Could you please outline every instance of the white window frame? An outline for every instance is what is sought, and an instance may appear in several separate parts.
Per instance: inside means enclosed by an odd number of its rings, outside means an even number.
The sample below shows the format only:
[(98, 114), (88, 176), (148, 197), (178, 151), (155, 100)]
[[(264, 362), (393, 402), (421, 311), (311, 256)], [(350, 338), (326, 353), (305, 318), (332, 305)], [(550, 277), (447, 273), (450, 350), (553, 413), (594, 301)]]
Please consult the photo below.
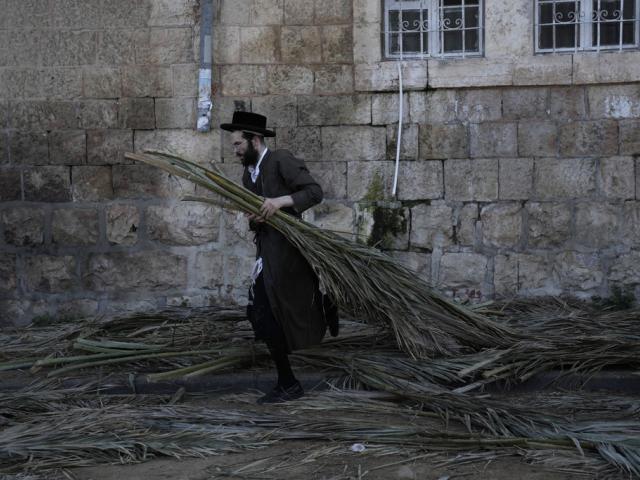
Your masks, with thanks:
[[(478, 32), (478, 51), (465, 51), (465, 35), (462, 33), (463, 51), (446, 53), (442, 51), (445, 28), (442, 28), (442, 13), (447, 8), (460, 8), (459, 6), (443, 7), (442, 0), (384, 0), (384, 27), (383, 31), (384, 43), (384, 56), (388, 59), (396, 59), (400, 58), (409, 59), (419, 59), (436, 57), (441, 58), (453, 57), (457, 58), (480, 57), (484, 56), (484, 0), (477, 0), (478, 6), (478, 28), (474, 27)], [(420, 10), (420, 23), (419, 28), (421, 53), (391, 53), (391, 34), (397, 32), (396, 27), (392, 27), (389, 23), (389, 13), (393, 10)], [(429, 52), (424, 53), (422, 33), (428, 33)], [(462, 0), (462, 25), (464, 25), (465, 5), (466, 0)], [(425, 25), (423, 18), (423, 10), (428, 10), (428, 20)], [(402, 51), (402, 33), (399, 37)], [(425, 32), (424, 26), (428, 27)], [(438, 12), (434, 16), (433, 12)]]
[[(555, 27), (553, 28), (554, 36), (553, 47), (547, 49), (539, 47), (541, 30), (540, 19), (540, 5), (546, 4), (571, 3), (561, 0), (535, 0), (535, 7), (534, 33), (535, 53), (554, 53), (588, 51), (617, 51), (638, 49), (640, 46), (640, 0), (621, 0), (621, 6), (620, 10), (622, 13), (625, 2), (635, 2), (634, 15), (634, 44), (622, 44), (623, 29), (621, 24), (620, 33), (620, 41), (618, 45), (593, 45), (593, 33), (594, 13), (592, 0), (574, 0), (574, 4), (580, 4), (578, 19), (574, 22), (579, 29), (579, 34), (576, 33), (575, 46), (558, 48), (555, 47)], [(570, 22), (560, 22), (552, 25), (558, 25), (567, 24)], [(623, 19), (619, 21), (623, 25)]]

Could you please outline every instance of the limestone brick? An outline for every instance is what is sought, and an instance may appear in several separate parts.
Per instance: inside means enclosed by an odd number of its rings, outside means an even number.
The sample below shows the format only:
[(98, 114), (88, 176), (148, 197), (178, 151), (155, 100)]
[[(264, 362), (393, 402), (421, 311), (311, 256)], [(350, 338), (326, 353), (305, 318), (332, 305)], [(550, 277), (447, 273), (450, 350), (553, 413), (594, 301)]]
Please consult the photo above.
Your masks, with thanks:
[(187, 261), (185, 257), (167, 252), (147, 251), (143, 252), (117, 252), (101, 254), (93, 254), (89, 257), (87, 272), (84, 276), (85, 287), (90, 290), (109, 292), (125, 292), (146, 291), (153, 292), (164, 291), (175, 288), (185, 288), (187, 278)]
[(475, 124), (470, 125), (469, 138), (470, 136), (470, 155), (473, 157), (512, 157), (517, 155), (517, 125), (514, 123), (499, 123), (485, 122), (487, 123)]
[(79, 121), (78, 128), (86, 129), (117, 128), (118, 123), (118, 119), (122, 117), (126, 113), (119, 109), (119, 105), (123, 104), (115, 100), (84, 100), (77, 104), (77, 110), (74, 110), (74, 115)]
[[(418, 141), (419, 125), (405, 124), (402, 129), (401, 145), (400, 152), (400, 158), (408, 160), (416, 160), (420, 157), (418, 155), (419, 149), (419, 143)], [(389, 159), (395, 159), (397, 151), (397, 147), (398, 125), (389, 125), (386, 127), (387, 137), (387, 150), (386, 157)]]
[(268, 127), (295, 127), (297, 124), (297, 97), (290, 95), (279, 95), (277, 96), (268, 96), (258, 97), (252, 100), (252, 111), (268, 116)]
[(396, 261), (416, 274), (422, 280), (428, 283), (431, 283), (431, 262), (432, 258), (430, 254), (427, 253), (415, 252), (393, 251), (389, 253)]
[(499, 198), (502, 200), (522, 200), (530, 198), (533, 188), (533, 159), (529, 158), (515, 158), (511, 159), (499, 159)]
[(353, 62), (353, 36), (352, 25), (327, 25), (322, 27), (322, 61), (326, 63), (349, 63)]
[(253, 0), (220, 0), (220, 20), (223, 25), (249, 25), (250, 21), (250, 14)]
[(354, 221), (354, 211), (352, 207), (340, 203), (330, 202), (324, 202), (307, 211), (304, 216), (305, 220), (320, 228), (330, 230), (346, 238), (353, 239)]
[(573, 56), (569, 55), (538, 55), (534, 56), (528, 56), (517, 60), (513, 69), (513, 85), (531, 85), (535, 86), (544, 85), (568, 85), (572, 83), (573, 65)]
[(192, 195), (195, 191), (194, 184), (184, 179), (171, 176), (157, 168), (145, 165), (114, 165), (112, 169), (114, 193), (115, 198), (137, 199), (160, 198), (172, 198), (181, 197), (185, 195)]
[(189, 63), (194, 62), (193, 35), (192, 27), (182, 28), (178, 27), (174, 28), (164, 28), (160, 27), (150, 29), (140, 38), (136, 47), (136, 63), (143, 64), (154, 64), (165, 65)]
[(409, 246), (409, 210), (394, 202), (383, 202), (375, 205), (356, 204), (356, 218), (355, 223), (358, 236), (358, 241), (382, 250), (407, 250)]
[(306, 0), (284, 0), (284, 23), (288, 25), (310, 25), (314, 23), (314, 6), (312, 1)]
[(466, 58), (463, 62), (453, 62), (443, 59), (430, 58), (427, 62), (428, 68), (428, 86), (435, 89), (442, 88), (483, 87), (509, 86), (513, 84), (513, 63), (511, 59)]
[(28, 132), (14, 131), (9, 134), (9, 156), (11, 163), (18, 164), (45, 165), (49, 163), (49, 157), (48, 134), (43, 132)]
[(197, 64), (183, 64), (181, 65), (171, 65), (172, 81), (172, 91), (174, 97), (193, 97), (197, 96), (199, 71)]
[(549, 117), (556, 120), (575, 120), (584, 119), (586, 115), (586, 97), (584, 87), (572, 86), (570, 87), (551, 87), (549, 97)]
[(319, 24), (327, 24), (352, 23), (352, 0), (314, 0), (315, 22)]
[(514, 88), (510, 89), (505, 89), (502, 93), (504, 119), (517, 120), (525, 118), (547, 118), (549, 115), (547, 104), (547, 98), (550, 91), (546, 88)]
[[(398, 72), (396, 62), (381, 62), (377, 63), (357, 63), (355, 67), (355, 85), (356, 91), (397, 91), (399, 86), (398, 83)], [(427, 86), (427, 69), (423, 61), (405, 61), (402, 65), (403, 87), (405, 91), (416, 90), (424, 90)], [(358, 51), (358, 39), (356, 33), (359, 27), (356, 26), (354, 32), (355, 39), (354, 50), (354, 60), (357, 62), (356, 56)], [(377, 36), (375, 41), (369, 39), (365, 40), (373, 45), (371, 48), (378, 48)]]
[(224, 285), (224, 260), (222, 252), (210, 251), (198, 252), (196, 259), (196, 263), (198, 266), (195, 277), (195, 287), (205, 289), (214, 290)]
[(320, 27), (312, 26), (286, 26), (281, 28), (281, 39), (280, 37), (282, 61), (286, 63), (295, 63), (299, 64), (318, 63), (322, 63), (321, 36), (321, 31)]
[(620, 255), (613, 261), (607, 275), (610, 285), (625, 286), (640, 284), (640, 251), (635, 250)]
[(103, 129), (99, 130), (87, 130), (87, 164), (102, 165), (125, 164), (132, 163), (124, 157), (124, 153), (133, 151), (133, 132), (130, 130)]
[(636, 201), (624, 202), (622, 214), (624, 220), (621, 224), (622, 228), (622, 243), (628, 246), (635, 247), (640, 247), (640, 202)]
[(227, 96), (260, 95), (267, 93), (267, 74), (265, 66), (255, 65), (231, 65), (222, 67), (222, 95)]
[(11, 101), (9, 107), (11, 111), (9, 118), (9, 127), (24, 131), (40, 131), (70, 129), (79, 128), (78, 114), (76, 110), (76, 106), (73, 102), (65, 101), (60, 101), (27, 100), (23, 101)]
[(197, 0), (183, 0), (179, 1), (169, 0), (156, 0), (151, 3), (149, 17), (146, 25), (153, 26), (178, 26), (193, 25), (195, 22), (195, 18), (198, 6)]
[(611, 120), (594, 121), (576, 122), (565, 124), (560, 127), (560, 151), (562, 155), (571, 156), (587, 156), (616, 155), (618, 152), (618, 131), (616, 122)]
[(571, 236), (571, 224), (572, 212), (570, 206), (560, 203), (551, 203), (527, 202), (526, 207), (528, 218), (528, 247), (538, 248), (561, 247)]
[(636, 82), (640, 75), (640, 52), (634, 51), (628, 52), (615, 52), (615, 55), (604, 55), (598, 52), (583, 52), (579, 55), (573, 55), (573, 83), (578, 84), (603, 83)]
[(342, 199), (346, 197), (347, 189), (347, 162), (328, 162), (308, 162), (307, 166), (314, 179), (321, 185), (325, 199)]
[(6, 167), (0, 166), (0, 201), (9, 201), (20, 200), (22, 196), (21, 177), (21, 171), (12, 167)]
[(62, 256), (38, 255), (25, 258), (25, 277), (27, 290), (32, 292), (59, 293), (71, 290), (75, 286), (76, 280), (76, 262), (72, 256)]
[(167, 66), (149, 65), (132, 65), (122, 67), (122, 96), (127, 97), (170, 97), (172, 94), (172, 75), (171, 68)]
[(535, 159), (534, 170), (534, 186), (535, 196), (540, 199), (547, 200), (586, 197), (591, 196), (596, 190), (596, 167), (593, 159)]
[[(398, 123), (399, 115), (399, 98), (397, 93), (374, 94), (372, 97), (372, 125), (382, 125)], [(410, 112), (409, 95), (404, 95), (403, 100), (403, 123), (410, 123)], [(411, 92), (416, 94), (421, 92)]]
[(590, 117), (594, 119), (609, 118), (619, 119), (634, 118), (640, 118), (640, 85), (634, 84), (626, 85), (600, 85), (587, 87)]
[(484, 245), (497, 248), (513, 247), (517, 247), (521, 240), (522, 236), (522, 227), (523, 223), (522, 214), (522, 206), (518, 203), (508, 202), (488, 205), (482, 208), (480, 212), (480, 217), (482, 225), (483, 241)]
[(556, 277), (552, 271), (552, 267), (548, 259), (542, 256), (527, 254), (510, 254), (495, 256), (494, 277), (495, 293), (500, 296), (513, 296), (517, 294), (524, 296), (539, 296), (558, 295), (561, 291)]
[(214, 131), (207, 134), (203, 134), (193, 130), (182, 129), (175, 130), (135, 131), (135, 151), (140, 152), (149, 149), (172, 151), (194, 162), (207, 167), (212, 163), (217, 162), (220, 156), (221, 141), (220, 138), (220, 131)]
[(122, 88), (121, 73), (119, 68), (115, 67), (92, 66), (90, 67), (84, 67), (82, 71), (82, 91), (84, 97), (95, 98), (119, 98), (122, 94)]
[(297, 157), (307, 161), (320, 160), (322, 156), (322, 147), (320, 127), (299, 127), (295, 128), (276, 128), (276, 144), (278, 149), (285, 149), (291, 151)]
[(45, 214), (44, 210), (40, 208), (20, 207), (4, 209), (1, 216), (4, 227), (4, 242), (9, 245), (18, 246), (35, 246), (42, 245), (44, 241), (44, 234)]
[(620, 154), (625, 155), (640, 155), (640, 120), (628, 120), (619, 122), (620, 148)]
[(95, 245), (99, 238), (98, 211), (95, 209), (83, 208), (81, 209), (64, 209), (54, 210), (52, 216), (52, 242), (60, 246), (80, 246)]
[(227, 26), (222, 25), (214, 27), (213, 38), (213, 59), (215, 64), (231, 64), (240, 63), (241, 53), (241, 46), (240, 35), (241, 27), (235, 26)]
[(589, 247), (596, 248), (605, 248), (610, 247), (618, 243), (619, 239), (620, 222), (618, 217), (619, 207), (611, 204), (595, 203), (579, 203), (576, 208), (576, 239), (579, 244)]
[(84, 130), (69, 130), (65, 131), (56, 131), (52, 132), (48, 135), (49, 145), (49, 160), (51, 164), (66, 165), (81, 165), (86, 163), (87, 152), (86, 151), (86, 134)]
[(443, 166), (441, 161), (409, 161), (407, 162), (401, 162), (399, 167), (398, 188), (397, 194), (399, 200), (416, 200), (439, 199), (443, 198), (444, 194), (443, 189)]
[(435, 205), (417, 205), (411, 209), (411, 226), (410, 241), (412, 247), (426, 248), (432, 250), (437, 247), (446, 247), (453, 243), (454, 230), (453, 219), (453, 211), (451, 207), (443, 204)]
[(464, 204), (458, 211), (457, 214), (458, 219), (456, 223), (456, 237), (457, 241), (460, 245), (473, 246), (476, 242), (476, 226), (479, 216), (478, 205), (473, 203)]
[(93, 31), (61, 30), (50, 30), (41, 32), (43, 42), (40, 46), (41, 50), (40, 55), (41, 64), (45, 66), (66, 66), (89, 65), (95, 64), (96, 60), (97, 32)]
[(267, 70), (268, 94), (309, 94), (313, 93), (314, 85), (314, 72), (309, 67), (297, 65), (269, 65)]
[(131, 2), (127, 0), (104, 0), (102, 7), (102, 12), (101, 23), (102, 27), (122, 28), (129, 27), (142, 27), (146, 26), (151, 12), (151, 5), (147, 2)]
[(420, 159), (436, 159), (459, 158), (468, 157), (469, 151), (467, 126), (459, 124), (427, 124), (419, 126), (419, 153)]
[(138, 232), (140, 225), (140, 215), (137, 207), (133, 205), (119, 204), (108, 206), (106, 213), (106, 231), (107, 241), (113, 245), (134, 245), (138, 240)]
[(427, 92), (416, 91), (408, 93), (410, 109), (410, 118), (412, 122), (419, 123), (448, 123), (453, 122), (457, 119), (458, 101), (456, 90), (431, 90)]
[(486, 281), (486, 277), (488, 274), (488, 261), (486, 257), (482, 255), (474, 253), (446, 253), (440, 258), (438, 283), (440, 288), (454, 297), (468, 299), (480, 299), (489, 293), (489, 287)]
[(476, 123), (500, 120), (502, 116), (502, 90), (498, 89), (472, 89), (470, 90), (463, 90), (459, 93), (457, 109), (458, 121)]
[(347, 168), (347, 197), (352, 200), (357, 201), (363, 199), (370, 201), (376, 201), (390, 198), (393, 179), (394, 163), (389, 161), (363, 161), (361, 162), (349, 162)]
[(179, 98), (160, 98), (155, 100), (156, 129), (187, 129), (194, 128), (196, 124), (196, 117), (197, 113), (196, 106), (196, 98), (181, 97)]
[(354, 77), (352, 65), (324, 65), (316, 68), (315, 73), (314, 92), (319, 95), (328, 94), (346, 94), (353, 93), (354, 89)]
[(17, 285), (16, 268), (16, 257), (12, 254), (0, 254), (0, 292), (7, 293), (15, 290)]
[(553, 260), (553, 269), (558, 278), (559, 284), (564, 290), (585, 298), (589, 298), (594, 293), (601, 287), (604, 279), (604, 274), (597, 254), (588, 254), (568, 251), (557, 254)]
[(75, 166), (71, 168), (72, 190), (72, 200), (77, 202), (82, 201), (93, 202), (109, 200), (113, 198), (112, 173), (110, 166)]
[(98, 301), (90, 299), (80, 299), (76, 300), (64, 301), (58, 305), (57, 314), (60, 318), (79, 319), (94, 316), (98, 311), (99, 304)]
[(255, 64), (270, 64), (279, 61), (279, 53), (278, 49), (279, 43), (279, 28), (268, 26), (263, 27), (244, 27), (240, 28), (240, 55), (242, 63)]
[(365, 125), (371, 123), (371, 97), (368, 95), (351, 95), (347, 96), (309, 96), (299, 97), (298, 102), (298, 118), (300, 126), (309, 126), (318, 125), (322, 126), (341, 125)]
[(498, 194), (499, 164), (497, 159), (483, 159), (467, 160), (463, 159), (457, 160), (452, 159), (444, 161), (445, 197), (448, 200), (459, 201), (494, 201), (498, 199)]
[(24, 172), (24, 195), (26, 201), (51, 202), (67, 202), (71, 200), (70, 167), (62, 166), (46, 166), (29, 169)]
[(382, 127), (349, 126), (351, 127), (323, 127), (321, 131), (323, 151), (322, 158), (325, 160), (337, 161), (354, 160), (384, 160), (386, 152), (386, 129)]
[(251, 0), (250, 13), (251, 23), (254, 25), (282, 25), (284, 18), (284, 0)]
[(532, 55), (534, 42), (533, 35), (533, 20), (534, 5), (527, 0), (513, 0), (508, 2), (487, 2), (484, 14), (484, 25), (486, 32), (491, 32), (491, 35), (486, 35), (485, 43), (485, 53), (488, 58), (501, 57), (511, 57), (520, 58)]
[(536, 120), (532, 121), (520, 121), (518, 124), (518, 153), (523, 156), (532, 156), (536, 157), (547, 156), (556, 156), (558, 153), (558, 128), (557, 124), (551, 121), (543, 121)]
[(201, 245), (218, 241), (218, 237), (220, 221), (220, 209), (214, 206), (192, 202), (182, 202), (171, 206), (151, 206), (146, 208), (145, 215), (148, 238), (164, 244), (186, 246)]
[[(381, 61), (382, 57), (381, 46), (379, 41), (376, 40), (380, 38), (381, 31), (379, 22), (358, 22), (353, 25), (353, 61), (358, 64), (374, 64)], [(360, 76), (361, 86), (367, 86), (366, 74), (360, 71)]]
[(97, 64), (109, 66), (128, 65), (135, 64), (136, 58), (136, 46), (146, 34), (145, 30), (131, 29), (117, 29), (100, 31), (99, 30), (97, 40)]
[(633, 199), (635, 196), (635, 183), (634, 172), (635, 174), (634, 159), (631, 157), (609, 157), (605, 158), (601, 158), (599, 162), (599, 168), (601, 191), (606, 198), (613, 199)]
[(155, 106), (153, 98), (122, 98), (120, 101), (120, 112), (119, 123), (120, 128), (133, 129), (155, 129)]

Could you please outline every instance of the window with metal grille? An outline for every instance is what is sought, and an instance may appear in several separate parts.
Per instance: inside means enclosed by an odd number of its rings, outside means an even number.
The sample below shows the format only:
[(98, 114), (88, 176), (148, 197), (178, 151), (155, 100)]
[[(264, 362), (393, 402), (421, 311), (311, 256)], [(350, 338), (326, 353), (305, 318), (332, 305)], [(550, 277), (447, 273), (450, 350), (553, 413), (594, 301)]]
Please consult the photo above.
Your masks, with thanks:
[(458, 57), (483, 55), (483, 20), (482, 16), (483, 0), (384, 0), (385, 11), (384, 20), (384, 34), (385, 56), (389, 58), (413, 58), (453, 56)]
[(535, 25), (537, 52), (554, 52), (588, 50), (603, 50), (637, 48), (639, 43), (640, 0), (536, 0)]

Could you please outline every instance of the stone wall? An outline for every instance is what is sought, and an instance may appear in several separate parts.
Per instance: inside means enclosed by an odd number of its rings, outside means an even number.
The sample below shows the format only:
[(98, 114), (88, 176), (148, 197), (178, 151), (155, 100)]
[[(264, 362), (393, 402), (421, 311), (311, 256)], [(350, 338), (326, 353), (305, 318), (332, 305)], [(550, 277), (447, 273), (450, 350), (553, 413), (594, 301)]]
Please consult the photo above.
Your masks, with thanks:
[[(220, 0), (216, 5), (214, 32), (214, 126), (229, 119), (236, 108), (266, 114), (278, 134), (270, 146), (289, 149), (304, 159), (325, 190), (326, 201), (306, 214), (309, 221), (383, 248), (450, 295), (475, 301), (496, 296), (566, 294), (583, 297), (608, 296), (615, 285), (640, 295), (640, 52), (533, 56), (529, 0), (516, 0), (506, 8), (496, 0), (486, 0), (486, 56), (480, 59), (407, 61), (403, 66), (405, 94), (398, 196), (391, 196), (397, 137), (398, 105), (396, 63), (381, 60), (379, 0)], [(0, 69), (0, 322), (21, 324), (40, 314), (70, 316), (180, 304), (199, 305), (243, 301), (254, 248), (243, 217), (208, 206), (178, 201), (181, 195), (198, 192), (193, 185), (124, 159), (123, 152), (151, 147), (172, 149), (205, 164), (216, 162), (233, 179), (242, 171), (232, 153), (227, 133), (194, 131), (200, 8), (196, 0), (80, 0), (0, 0)]]

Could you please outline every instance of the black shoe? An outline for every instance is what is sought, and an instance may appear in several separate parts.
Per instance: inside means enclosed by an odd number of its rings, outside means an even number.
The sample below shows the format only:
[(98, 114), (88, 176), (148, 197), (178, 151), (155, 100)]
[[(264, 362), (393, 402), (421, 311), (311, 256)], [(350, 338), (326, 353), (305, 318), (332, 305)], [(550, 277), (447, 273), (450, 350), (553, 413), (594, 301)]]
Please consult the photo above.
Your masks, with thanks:
[(261, 405), (264, 404), (281, 403), (300, 398), (304, 395), (304, 391), (300, 383), (297, 380), (293, 385), (287, 388), (277, 385), (272, 391), (257, 399), (257, 403)]

